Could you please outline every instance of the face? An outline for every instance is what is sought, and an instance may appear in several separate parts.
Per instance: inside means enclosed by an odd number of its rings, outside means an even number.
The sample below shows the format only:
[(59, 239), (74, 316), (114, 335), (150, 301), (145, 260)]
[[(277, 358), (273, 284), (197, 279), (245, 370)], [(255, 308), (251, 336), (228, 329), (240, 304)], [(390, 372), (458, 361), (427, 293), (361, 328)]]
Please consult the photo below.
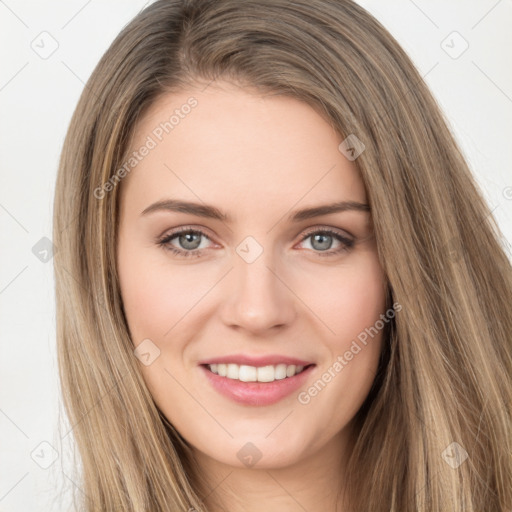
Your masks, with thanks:
[(122, 298), (136, 355), (145, 381), (158, 407), (200, 456), (236, 467), (278, 468), (288, 466), (322, 451), (339, 450), (347, 438), (349, 424), (369, 393), (378, 366), (385, 309), (385, 283), (372, 234), (365, 190), (354, 164), (337, 148), (343, 140), (315, 110), (294, 98), (263, 95), (219, 81), (202, 91), (194, 89), (161, 97), (138, 123), (132, 146), (136, 160), (120, 186), (120, 219), (117, 255)]

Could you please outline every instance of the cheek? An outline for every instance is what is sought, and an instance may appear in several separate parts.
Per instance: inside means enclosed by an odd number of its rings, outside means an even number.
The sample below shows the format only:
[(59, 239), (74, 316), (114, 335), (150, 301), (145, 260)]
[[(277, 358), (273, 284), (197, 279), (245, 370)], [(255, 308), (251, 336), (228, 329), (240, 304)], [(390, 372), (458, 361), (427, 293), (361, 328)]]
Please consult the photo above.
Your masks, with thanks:
[(198, 273), (184, 267), (176, 267), (172, 269), (160, 259), (153, 258), (134, 247), (128, 247), (124, 250), (120, 245), (119, 272), (121, 291), (125, 312), (134, 343), (138, 343), (141, 339), (148, 338), (157, 340), (166, 336), (200, 298), (204, 294), (202, 281), (199, 277)]
[(380, 317), (385, 313), (386, 288), (382, 270), (375, 253), (367, 253), (352, 266), (340, 268), (336, 274), (331, 276), (328, 289), (312, 288), (316, 291), (310, 297), (316, 313), (330, 330), (323, 339), (326, 351), (320, 368), (309, 386), (301, 390), (298, 400), (308, 411), (315, 411), (315, 425), (331, 425), (326, 431), (318, 432), (318, 436), (330, 435), (352, 418), (363, 403), (375, 378), (382, 346), (384, 328), (386, 324)]
[(368, 266), (363, 270), (348, 275), (344, 281), (338, 284), (337, 291), (338, 298), (337, 302), (338, 308), (337, 313), (334, 317), (334, 330), (338, 333), (343, 334), (343, 339), (352, 339), (356, 337), (366, 329), (374, 324), (384, 310), (385, 306), (385, 289), (380, 270), (372, 266)]
[(331, 268), (328, 275), (309, 279), (308, 285), (309, 295), (304, 288), (302, 297), (308, 297), (307, 304), (315, 314), (328, 328), (326, 339), (331, 349), (342, 350), (355, 338), (367, 328), (375, 324), (385, 309), (386, 287), (381, 266), (375, 253), (368, 252), (361, 255), (353, 265), (340, 266), (334, 273)]
[(381, 319), (381, 315), (385, 314), (386, 296), (386, 286), (383, 276), (382, 269), (374, 252), (368, 259), (367, 264), (358, 271), (348, 277), (341, 299), (342, 314), (339, 316), (343, 319), (337, 323), (335, 328), (343, 334), (341, 343), (337, 344), (337, 355), (342, 355), (343, 371), (347, 373), (347, 377), (360, 384), (354, 388), (360, 390), (360, 395), (365, 395), (370, 387), (375, 375), (381, 350), (383, 333), (386, 322)]

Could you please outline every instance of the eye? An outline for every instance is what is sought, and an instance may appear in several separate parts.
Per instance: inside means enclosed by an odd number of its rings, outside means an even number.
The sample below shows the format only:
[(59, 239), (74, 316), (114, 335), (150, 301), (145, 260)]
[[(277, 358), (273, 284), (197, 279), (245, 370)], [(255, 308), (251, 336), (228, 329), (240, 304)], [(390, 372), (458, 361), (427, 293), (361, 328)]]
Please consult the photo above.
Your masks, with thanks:
[(156, 243), (164, 248), (179, 256), (188, 257), (197, 257), (201, 255), (205, 245), (202, 246), (202, 239), (211, 240), (203, 231), (185, 227), (165, 235)]
[[(354, 240), (345, 236), (338, 232), (331, 229), (317, 229), (308, 233), (302, 238), (301, 243), (307, 240), (310, 240), (310, 246), (313, 251), (318, 253), (319, 256), (333, 256), (348, 251), (354, 247)], [(331, 250), (333, 243), (337, 243), (339, 247)]]

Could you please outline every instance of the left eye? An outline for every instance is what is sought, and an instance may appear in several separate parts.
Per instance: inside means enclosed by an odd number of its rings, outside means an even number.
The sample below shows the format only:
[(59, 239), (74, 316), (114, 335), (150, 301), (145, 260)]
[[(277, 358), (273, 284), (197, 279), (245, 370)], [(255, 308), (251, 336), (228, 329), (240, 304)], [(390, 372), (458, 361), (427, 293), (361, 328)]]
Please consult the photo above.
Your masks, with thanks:
[[(325, 252), (329, 251), (329, 254), (340, 252), (342, 250), (347, 250), (353, 246), (353, 241), (350, 239), (336, 232), (328, 230), (321, 230), (310, 233), (303, 237), (301, 242), (308, 240), (310, 240), (310, 245), (313, 250), (321, 252)], [(334, 241), (338, 242), (340, 246), (338, 249), (330, 250)]]

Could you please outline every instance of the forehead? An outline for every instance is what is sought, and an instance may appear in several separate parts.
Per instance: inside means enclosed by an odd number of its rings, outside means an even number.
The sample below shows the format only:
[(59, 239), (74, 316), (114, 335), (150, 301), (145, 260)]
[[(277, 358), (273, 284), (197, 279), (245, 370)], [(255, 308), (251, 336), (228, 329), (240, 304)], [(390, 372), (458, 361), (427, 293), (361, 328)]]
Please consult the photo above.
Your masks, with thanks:
[(161, 96), (137, 123), (128, 156), (135, 153), (132, 170), (122, 184), (124, 192), (140, 203), (162, 199), (169, 195), (194, 200), (202, 199), (223, 204), (235, 202), (238, 209), (260, 211), (263, 205), (291, 206), (299, 201), (305, 206), (312, 202), (350, 200), (365, 202), (366, 198), (364, 187), (354, 163), (346, 159), (338, 148), (342, 138), (311, 106), (294, 98), (279, 95), (266, 95), (226, 83), (216, 83), (203, 90), (193, 89)]

